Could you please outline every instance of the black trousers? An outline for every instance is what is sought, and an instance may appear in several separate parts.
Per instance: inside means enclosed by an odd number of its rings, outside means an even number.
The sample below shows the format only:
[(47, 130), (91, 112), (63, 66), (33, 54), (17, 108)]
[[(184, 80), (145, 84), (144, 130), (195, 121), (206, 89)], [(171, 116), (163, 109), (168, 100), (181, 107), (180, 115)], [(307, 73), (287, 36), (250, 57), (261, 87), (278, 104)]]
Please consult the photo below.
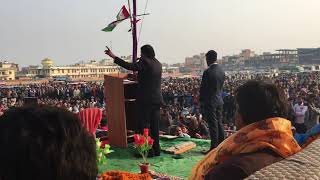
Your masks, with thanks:
[(139, 129), (141, 134), (143, 133), (143, 129), (146, 128), (150, 129), (149, 130), (149, 133), (151, 138), (154, 139), (154, 142), (152, 150), (151, 149), (150, 154), (159, 155), (160, 153), (159, 135), (159, 131), (160, 111), (160, 104), (138, 103), (139, 109), (139, 114), (140, 120)]
[(225, 139), (224, 132), (222, 121), (223, 118), (222, 115), (223, 110), (223, 106), (211, 107), (213, 106), (208, 105), (204, 105), (202, 108), (203, 117), (206, 121), (208, 123), (211, 141), (211, 148), (209, 149), (213, 149), (215, 148)]

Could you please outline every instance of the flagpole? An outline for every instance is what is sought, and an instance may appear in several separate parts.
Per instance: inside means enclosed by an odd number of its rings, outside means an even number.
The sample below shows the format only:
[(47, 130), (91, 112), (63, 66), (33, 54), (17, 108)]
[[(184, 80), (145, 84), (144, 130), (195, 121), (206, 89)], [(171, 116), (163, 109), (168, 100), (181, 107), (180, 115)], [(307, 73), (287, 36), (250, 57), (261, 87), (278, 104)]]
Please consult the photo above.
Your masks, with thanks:
[(136, 22), (137, 13), (137, 9), (136, 0), (133, 0), (133, 8), (132, 29), (133, 45), (133, 54), (132, 59), (133, 57), (132, 61), (135, 62), (136, 62), (137, 58), (137, 45), (138, 47), (137, 40), (137, 29), (136, 25), (137, 21)]

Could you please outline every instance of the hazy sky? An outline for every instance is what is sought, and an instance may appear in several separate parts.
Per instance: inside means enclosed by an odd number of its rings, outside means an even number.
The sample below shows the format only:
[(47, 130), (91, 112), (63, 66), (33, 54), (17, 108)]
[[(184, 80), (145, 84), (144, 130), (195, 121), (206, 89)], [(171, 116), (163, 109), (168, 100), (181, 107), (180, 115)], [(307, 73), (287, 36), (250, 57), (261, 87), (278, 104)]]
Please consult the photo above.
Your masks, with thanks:
[[(163, 62), (183, 62), (185, 57), (204, 52), (210, 49), (216, 49), (220, 56), (238, 53), (241, 49), (250, 48), (259, 53), (263, 51), (272, 51), (278, 48), (320, 47), (320, 0), (315, 0), (149, 0), (147, 12), (152, 14), (145, 17), (139, 45), (149, 43), (155, 47), (158, 59)], [(105, 45), (110, 45), (111, 40), (115, 53), (121, 55), (131, 55), (131, 34), (127, 32), (129, 28), (129, 21), (122, 23), (110, 34), (100, 30), (113, 20), (123, 4), (127, 4), (127, 0), (0, 0), (0, 59), (12, 61), (25, 65), (30, 64), (40, 64), (41, 59), (48, 57), (54, 60), (56, 64), (71, 64), (82, 60), (101, 59), (105, 57), (104, 53)], [(138, 0), (139, 13), (143, 13), (146, 0)]]

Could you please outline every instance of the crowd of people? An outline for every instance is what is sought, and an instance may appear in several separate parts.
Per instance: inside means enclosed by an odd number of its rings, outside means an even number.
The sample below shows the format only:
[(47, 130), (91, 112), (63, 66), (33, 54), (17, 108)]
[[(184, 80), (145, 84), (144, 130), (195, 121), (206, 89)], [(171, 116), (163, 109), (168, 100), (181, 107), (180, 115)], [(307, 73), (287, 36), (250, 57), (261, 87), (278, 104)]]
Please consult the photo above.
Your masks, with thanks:
[[(171, 134), (172, 135), (176, 135), (180, 137), (188, 137), (204, 139), (209, 139), (209, 130), (207, 122), (203, 119), (200, 110), (199, 93), (201, 82), (201, 78), (169, 78), (163, 79), (162, 86), (162, 90), (164, 105), (161, 110), (161, 114), (160, 129)], [(232, 118), (234, 111), (234, 100), (232, 94), (224, 93), (225, 108), (224, 109), (224, 128), (227, 137), (234, 131), (234, 121), (233, 123)]]
[[(226, 137), (235, 132), (234, 115), (236, 110), (235, 95), (236, 88), (245, 82), (250, 79), (259, 79), (270, 80), (283, 89), (290, 104), (290, 114), (289, 118), (292, 122), (298, 133), (304, 133), (309, 129), (319, 123), (320, 111), (320, 85), (319, 83), (320, 73), (316, 72), (310, 73), (302, 73), (298, 74), (294, 73), (281, 74), (270, 78), (251, 75), (240, 74), (227, 76), (224, 85), (224, 90), (222, 96), (224, 101), (223, 110), (223, 120), (225, 133)], [(201, 83), (201, 78), (167, 78), (162, 80), (162, 88), (163, 104), (161, 111), (160, 130), (166, 133), (183, 137), (188, 137), (205, 139), (209, 138), (208, 124), (200, 112), (199, 91)], [(33, 85), (1, 88), (0, 91), (1, 102), (0, 107), (0, 114), (12, 107), (19, 107), (23, 105), (25, 97), (37, 97), (39, 104), (62, 107), (76, 114), (83, 109), (91, 107), (105, 108), (103, 83), (69, 84), (63, 84), (49, 83), (51, 84)]]
[(21, 107), (25, 102), (24, 100), (26, 97), (31, 98), (36, 97), (38, 104), (60, 107), (64, 108), (72, 112), (77, 113), (83, 109), (93, 107), (104, 108), (103, 91), (103, 85), (100, 83), (78, 83), (73, 84), (59, 83), (52, 82), (48, 84), (31, 85), (8, 87), (4, 87), (0, 88), (1, 105), (0, 109), (0, 113), (2, 113), (6, 110), (12, 107)]
[[(257, 75), (246, 75), (240, 74), (227, 76), (225, 81), (223, 94), (222, 95), (224, 101), (223, 112), (223, 116), (224, 128), (227, 136), (236, 130), (234, 124), (234, 117), (236, 109), (235, 97), (236, 89), (248, 80), (253, 79), (269, 80), (273, 82), (284, 91), (287, 99), (290, 104), (290, 113), (288, 118), (291, 120), (298, 133), (304, 133), (319, 123), (320, 107), (320, 86), (319, 81), (320, 77), (320, 73), (316, 72), (312, 72), (308, 73), (293, 73), (281, 74), (278, 76), (265, 77)], [(170, 78), (163, 81), (163, 86), (162, 88), (164, 101), (166, 105), (162, 110), (162, 116), (161, 120), (163, 125), (163, 131), (167, 127), (172, 126), (176, 128), (176, 131), (172, 133), (181, 136), (185, 136), (187, 135), (196, 138), (207, 138), (208, 136), (207, 126), (206, 122), (199, 113), (199, 90), (201, 83), (201, 79), (199, 78), (180, 79), (174, 78)], [(193, 128), (197, 126), (197, 131), (195, 134)], [(188, 134), (189, 130), (193, 133)]]
[[(189, 179), (241, 179), (249, 176), (260, 169), (289, 157), (299, 152), (301, 148), (291, 132), (291, 124), (288, 118), (288, 99), (295, 95), (296, 99), (292, 100), (295, 105), (291, 108), (295, 124), (300, 122), (304, 111), (312, 113), (312, 108), (317, 108), (316, 102), (305, 97), (312, 96), (312, 100), (317, 99), (316, 93), (319, 86), (314, 86), (315, 82), (308, 85), (301, 85), (303, 79), (317, 78), (319, 74), (312, 73), (293, 76), (279, 77), (273, 82), (254, 80), (248, 81), (237, 88), (235, 97), (237, 104), (237, 115), (235, 119), (236, 126), (240, 130), (233, 136), (229, 137), (215, 149), (209, 152), (206, 157), (194, 167)], [(1, 140), (1, 153), (0, 173), (1, 179), (21, 179), (21, 177), (34, 177), (35, 175), (41, 179), (95, 179), (97, 172), (97, 168), (94, 138), (82, 126), (74, 114), (64, 109), (47, 106), (27, 106), (16, 108), (11, 108), (0, 118)], [(180, 120), (182, 125), (176, 126), (176, 131), (180, 137), (189, 137), (206, 138), (204, 133), (201, 133), (199, 129), (205, 128), (205, 120), (201, 119), (201, 115), (194, 103), (188, 105), (188, 101), (181, 101), (182, 105), (173, 100), (168, 106), (175, 107), (188, 109), (179, 113)], [(198, 129), (188, 129), (183, 123), (188, 120), (190, 125)], [(287, 84), (288, 80), (297, 78), (300, 82), (291, 81)], [(306, 106), (297, 111), (295, 106), (302, 106)], [(296, 87), (303, 88), (299, 90), (290, 89)], [(164, 109), (166, 113), (170, 115), (169, 109)], [(40, 127), (44, 131), (34, 131)], [(180, 82), (176, 79), (172, 79), (167, 82), (173, 81)], [(188, 93), (182, 98), (189, 98)], [(169, 87), (175, 89), (175, 86)]]

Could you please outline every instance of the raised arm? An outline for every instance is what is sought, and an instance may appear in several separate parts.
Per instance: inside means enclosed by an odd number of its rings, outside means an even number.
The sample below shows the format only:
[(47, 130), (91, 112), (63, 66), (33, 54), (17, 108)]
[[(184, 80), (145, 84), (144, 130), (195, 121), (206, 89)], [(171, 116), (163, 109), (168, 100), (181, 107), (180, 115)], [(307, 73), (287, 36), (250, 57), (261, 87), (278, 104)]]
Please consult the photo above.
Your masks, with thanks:
[(144, 69), (144, 65), (143, 60), (137, 61), (139, 62), (131, 63), (125, 62), (125, 61), (113, 54), (113, 52), (107, 47), (106, 46), (107, 50), (106, 48), (105, 53), (106, 54), (109, 56), (114, 59), (114, 63), (115, 63), (124, 68), (128, 70), (136, 71), (140, 71)]
[(137, 71), (142, 71), (144, 68), (144, 62), (143, 64), (142, 60), (138, 61), (139, 62), (129, 63), (127, 62), (121, 59), (122, 58), (115, 57), (114, 59), (114, 63), (117, 64), (122, 67), (128, 70)]

